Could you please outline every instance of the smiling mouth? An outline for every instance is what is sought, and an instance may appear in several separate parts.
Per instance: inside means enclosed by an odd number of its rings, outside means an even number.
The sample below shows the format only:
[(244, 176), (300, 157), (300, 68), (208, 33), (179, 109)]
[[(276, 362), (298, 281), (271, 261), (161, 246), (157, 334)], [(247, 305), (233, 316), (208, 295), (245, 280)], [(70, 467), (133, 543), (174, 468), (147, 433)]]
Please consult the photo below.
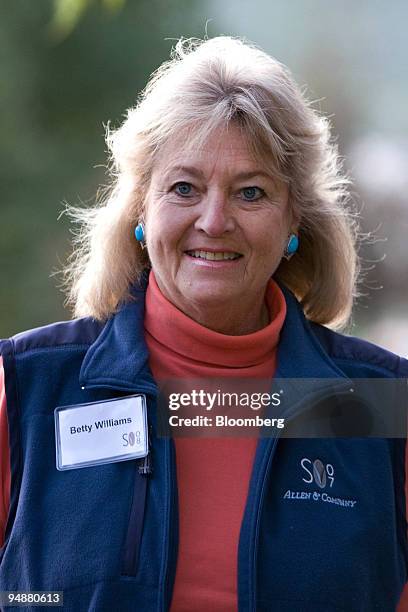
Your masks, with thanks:
[(243, 256), (239, 253), (233, 252), (214, 252), (198, 250), (192, 250), (184, 252), (188, 255), (195, 258), (207, 260), (212, 261), (235, 260), (240, 258)]

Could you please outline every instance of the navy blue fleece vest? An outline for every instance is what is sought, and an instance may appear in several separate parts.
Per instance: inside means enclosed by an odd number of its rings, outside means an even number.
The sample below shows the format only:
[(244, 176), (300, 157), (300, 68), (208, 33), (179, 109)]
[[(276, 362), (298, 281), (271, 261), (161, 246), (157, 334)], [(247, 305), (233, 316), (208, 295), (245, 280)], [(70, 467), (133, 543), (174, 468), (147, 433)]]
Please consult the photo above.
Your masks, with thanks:
[[(173, 441), (156, 437), (156, 385), (148, 367), (148, 355), (143, 336), (143, 289), (134, 293), (136, 299), (128, 303), (104, 326), (90, 319), (55, 324), (16, 336), (0, 345), (4, 361), (10, 435), (12, 479), (11, 510), (6, 531), (6, 542), (0, 552), (0, 590), (51, 590), (64, 592), (64, 610), (75, 612), (89, 611), (152, 612), (169, 610), (177, 560), (177, 487)], [(406, 579), (407, 553), (404, 486), (404, 460), (405, 440), (365, 439), (293, 439), (262, 438), (258, 444), (240, 536), (237, 581), (240, 611), (321, 612), (340, 610), (349, 612), (394, 611)], [(140, 474), (140, 459), (61, 472), (55, 468), (54, 407), (129, 395), (138, 392), (146, 393), (151, 431), (153, 474)], [(328, 378), (338, 380), (339, 390), (350, 383), (349, 377), (406, 377), (406, 361), (362, 341), (345, 337), (307, 322), (294, 296), (283, 286), (288, 308), (278, 352), (278, 378)], [(309, 467), (317, 460), (334, 471), (333, 482), (319, 480)], [(295, 414), (302, 412), (303, 398), (294, 396), (289, 408)]]

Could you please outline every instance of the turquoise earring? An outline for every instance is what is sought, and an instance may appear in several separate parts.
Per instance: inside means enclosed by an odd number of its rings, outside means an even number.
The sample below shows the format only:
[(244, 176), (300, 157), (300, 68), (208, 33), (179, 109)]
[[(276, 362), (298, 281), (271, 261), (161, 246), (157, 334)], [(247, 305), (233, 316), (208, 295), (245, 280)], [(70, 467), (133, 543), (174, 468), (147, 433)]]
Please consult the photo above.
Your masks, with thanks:
[(134, 230), (135, 236), (137, 241), (143, 244), (145, 240), (145, 230), (143, 222), (140, 222), (135, 228), (135, 232)]
[(283, 257), (288, 260), (290, 259), (297, 250), (299, 245), (299, 240), (297, 235), (293, 233), (292, 233), (289, 238), (285, 249)]

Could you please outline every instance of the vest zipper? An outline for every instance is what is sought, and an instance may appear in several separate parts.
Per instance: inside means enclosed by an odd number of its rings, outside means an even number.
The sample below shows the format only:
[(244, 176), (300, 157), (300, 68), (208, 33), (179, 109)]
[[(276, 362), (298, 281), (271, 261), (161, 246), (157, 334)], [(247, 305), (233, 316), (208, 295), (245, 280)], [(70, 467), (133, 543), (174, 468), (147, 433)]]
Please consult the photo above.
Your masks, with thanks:
[(134, 482), (134, 488), (130, 515), (125, 542), (125, 547), (122, 565), (121, 575), (134, 577), (137, 573), (141, 540), (143, 531), (144, 515), (147, 494), (148, 478), (153, 473), (152, 456), (152, 446), (151, 442), (152, 430), (152, 426), (149, 424), (148, 449), (148, 453), (145, 457), (138, 460), (135, 467)]
[(162, 594), (159, 608), (160, 612), (167, 612), (170, 607), (173, 591), (176, 572), (178, 549), (179, 528), (178, 523), (178, 503), (177, 486), (176, 457), (175, 444), (173, 438), (169, 438), (165, 440), (166, 447), (165, 451), (166, 461), (166, 476), (169, 490), (168, 501), (168, 508), (166, 520), (166, 539), (167, 544), (163, 560), (164, 576)]
[(137, 462), (139, 464), (135, 467), (134, 482), (134, 486), (130, 517), (128, 522), (128, 526), (125, 543), (125, 547), (122, 565), (121, 575), (136, 577), (138, 563), (141, 539), (142, 535), (145, 505), (147, 490), (147, 480), (150, 472), (146, 471), (146, 460), (148, 456)]
[[(261, 478), (255, 498), (259, 500), (253, 512), (257, 514), (255, 520), (251, 521), (252, 530), (249, 536), (249, 546), (253, 541), (253, 552), (249, 570), (248, 582), (249, 586), (249, 595), (248, 599), (249, 605), (249, 610), (245, 612), (256, 612), (257, 590), (257, 577), (256, 572), (257, 568), (258, 540), (261, 512), (265, 491), (266, 481), (270, 471), (270, 466), (275, 453), (278, 441), (283, 431), (276, 431), (276, 437), (267, 440), (268, 445), (264, 453), (264, 458), (266, 458), (265, 468)], [(299, 402), (296, 409), (296, 413), (291, 415), (287, 418), (282, 415), (285, 420), (285, 426), (292, 420), (302, 412), (302, 407), (308, 404), (312, 407), (316, 401), (321, 401), (334, 395), (336, 391), (344, 391), (349, 388), (349, 383), (340, 382), (337, 387), (333, 387), (330, 392), (318, 391)], [(244, 611), (239, 602), (238, 603), (239, 612)], [(239, 592), (239, 583), (238, 585), (238, 594)]]
[[(269, 447), (266, 452), (267, 456), (267, 460), (265, 470), (260, 485), (259, 506), (258, 504), (257, 511), (256, 520), (253, 522), (254, 528), (250, 541), (254, 542), (252, 562), (250, 566), (249, 583), (249, 587), (250, 612), (256, 612), (257, 582), (257, 577), (256, 572), (257, 566), (258, 544), (258, 540), (259, 528), (261, 509), (263, 505), (263, 501), (266, 481), (269, 471), (271, 462), (274, 455), (279, 437), (280, 433), (276, 438), (269, 440)], [(251, 592), (252, 594), (252, 601), (251, 598)]]

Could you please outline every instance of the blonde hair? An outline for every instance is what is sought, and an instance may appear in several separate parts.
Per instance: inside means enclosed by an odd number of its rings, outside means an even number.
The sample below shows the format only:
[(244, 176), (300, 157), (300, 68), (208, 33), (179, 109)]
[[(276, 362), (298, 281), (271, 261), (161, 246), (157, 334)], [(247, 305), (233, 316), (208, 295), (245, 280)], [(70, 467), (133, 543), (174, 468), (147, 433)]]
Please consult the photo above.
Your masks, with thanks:
[(172, 50), (171, 57), (154, 72), (134, 107), (128, 110), (126, 119), (116, 131), (107, 130), (106, 139), (111, 155), (112, 185), (106, 198), (91, 209), (68, 207), (67, 212), (81, 227), (74, 240), (74, 250), (64, 271), (69, 304), (73, 307), (75, 316), (91, 316), (102, 321), (114, 312), (120, 302), (130, 298), (130, 285), (140, 279), (143, 271), (149, 264), (148, 255), (134, 239), (134, 225), (143, 217), (145, 197), (156, 158), (164, 144), (184, 132), (186, 147), (202, 146), (211, 132), (227, 127), (231, 122), (240, 126), (252, 153), (289, 186), (290, 204), (295, 217), (299, 219), (299, 249), (289, 261), (283, 259), (273, 276), (287, 286), (297, 297), (310, 320), (338, 329), (349, 322), (360, 267), (357, 252), (358, 232), (357, 215), (352, 211), (348, 188), (350, 181), (343, 171), (336, 145), (330, 141), (329, 121), (313, 109), (286, 67), (251, 43), (236, 37), (221, 36), (209, 40), (180, 39)]

